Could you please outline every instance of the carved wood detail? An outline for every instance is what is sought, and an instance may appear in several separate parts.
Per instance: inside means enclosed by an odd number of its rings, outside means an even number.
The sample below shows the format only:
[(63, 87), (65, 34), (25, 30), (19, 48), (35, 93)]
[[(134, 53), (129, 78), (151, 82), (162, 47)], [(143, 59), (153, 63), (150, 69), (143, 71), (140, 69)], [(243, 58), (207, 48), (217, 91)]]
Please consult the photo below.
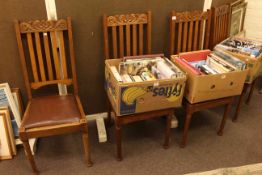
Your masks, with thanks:
[(67, 21), (65, 19), (61, 19), (59, 20), (38, 20), (25, 22), (21, 22), (20, 25), (20, 29), (21, 33), (39, 32), (47, 32), (61, 30), (67, 30)]
[(178, 22), (196, 21), (199, 20), (206, 20), (208, 18), (208, 14), (207, 12), (199, 11), (195, 11), (191, 12), (174, 12), (173, 15), (173, 19), (175, 16), (175, 21)]
[(110, 26), (117, 26), (124, 25), (141, 24), (146, 24), (148, 21), (148, 15), (144, 13), (142, 14), (132, 14), (122, 15), (108, 16), (107, 19), (107, 25)]
[(228, 14), (230, 9), (229, 6), (230, 5), (222, 5), (222, 6), (215, 8), (215, 14), (216, 16), (220, 16)]

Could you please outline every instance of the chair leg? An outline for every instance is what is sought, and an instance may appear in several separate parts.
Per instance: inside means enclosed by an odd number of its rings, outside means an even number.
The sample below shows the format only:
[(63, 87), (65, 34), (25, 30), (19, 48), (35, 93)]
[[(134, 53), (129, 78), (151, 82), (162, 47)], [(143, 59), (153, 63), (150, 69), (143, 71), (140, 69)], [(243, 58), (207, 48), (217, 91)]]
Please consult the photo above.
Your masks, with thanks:
[(254, 80), (251, 85), (248, 97), (246, 101), (246, 104), (249, 105), (250, 101), (254, 91), (255, 87), (255, 82), (257, 81)]
[(84, 147), (85, 156), (85, 160), (88, 167), (91, 167), (93, 164), (91, 160), (90, 151), (89, 139), (88, 134), (88, 130), (86, 126), (85, 127), (85, 128), (82, 134), (82, 138)]
[(168, 149), (169, 148), (170, 138), (170, 130), (171, 126), (172, 114), (169, 114), (166, 118), (166, 124), (165, 137), (164, 146), (163, 144), (164, 149)]
[(23, 141), (22, 140), (23, 144), (24, 150), (27, 158), (29, 162), (34, 173), (35, 174), (39, 174), (39, 170), (38, 172), (35, 162), (35, 161), (30, 148), (29, 141), (27, 140)]
[(249, 85), (245, 84), (242, 92), (239, 99), (236, 110), (235, 114), (232, 120), (234, 122), (236, 122), (238, 118), (240, 111), (240, 109), (242, 105), (244, 99), (245, 93), (246, 95), (247, 87)]
[(107, 112), (108, 116), (107, 117), (106, 123), (109, 127), (111, 125), (112, 119), (111, 113), (112, 109), (111, 104), (109, 99), (107, 97)]
[(180, 145), (181, 148), (184, 148), (186, 146), (187, 142), (188, 134), (188, 130), (191, 122), (192, 114), (187, 112), (186, 117), (185, 124), (184, 125), (184, 129), (182, 141)]
[(117, 154), (117, 160), (120, 161), (123, 159), (122, 156), (122, 130), (121, 126), (120, 121), (119, 122), (116, 116), (116, 118), (115, 122), (116, 120), (115, 128), (116, 138)]
[(230, 112), (231, 108), (232, 100), (231, 103), (227, 104), (225, 109), (224, 113), (220, 126), (219, 131), (216, 133), (220, 136), (224, 135), (223, 134), (223, 129), (224, 129), (227, 117)]

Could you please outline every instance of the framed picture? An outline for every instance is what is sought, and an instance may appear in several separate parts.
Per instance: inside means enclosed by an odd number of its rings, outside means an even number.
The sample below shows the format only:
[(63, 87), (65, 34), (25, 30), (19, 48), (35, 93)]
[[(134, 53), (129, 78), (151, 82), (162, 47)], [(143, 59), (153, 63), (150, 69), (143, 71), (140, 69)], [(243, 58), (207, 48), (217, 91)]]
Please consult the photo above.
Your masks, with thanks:
[(238, 0), (230, 4), (231, 6), (231, 12), (230, 29), (230, 36), (236, 35), (237, 34), (243, 31), (244, 27), (244, 22), (246, 13), (247, 3), (243, 0)]
[(1, 106), (0, 111), (0, 115), (4, 115), (5, 117), (6, 125), (8, 134), (8, 138), (10, 142), (11, 147), (11, 151), (12, 155), (16, 155), (17, 151), (16, 148), (16, 144), (13, 132), (11, 120), (10, 115), (9, 109), (7, 107), (3, 107), (3, 109)]
[(10, 114), (13, 127), (14, 132), (14, 136), (17, 137), (19, 136), (18, 131), (18, 127), (20, 126), (21, 122), (21, 115), (20, 115), (18, 107), (14, 99), (9, 86), (8, 83), (3, 83), (1, 84), (0, 85), (0, 107), (8, 107), (10, 110)]
[(12, 159), (12, 150), (9, 138), (7, 122), (6, 118), (7, 118), (6, 114), (4, 113), (0, 113), (0, 160)]
[(19, 88), (11, 88), (11, 91), (15, 102), (18, 108), (20, 115), (21, 116), (23, 116), (24, 110), (24, 106), (22, 102), (21, 92)]

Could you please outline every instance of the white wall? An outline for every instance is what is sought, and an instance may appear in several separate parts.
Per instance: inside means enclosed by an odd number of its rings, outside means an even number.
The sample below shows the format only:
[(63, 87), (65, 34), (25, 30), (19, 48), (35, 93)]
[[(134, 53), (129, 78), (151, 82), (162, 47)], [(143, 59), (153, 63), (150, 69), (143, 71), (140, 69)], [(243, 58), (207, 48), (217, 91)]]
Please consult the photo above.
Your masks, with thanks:
[(247, 10), (246, 15), (244, 26), (244, 28), (246, 31), (246, 36), (249, 38), (256, 38), (260, 40), (262, 40), (262, 0), (246, 0), (246, 2), (248, 2)]

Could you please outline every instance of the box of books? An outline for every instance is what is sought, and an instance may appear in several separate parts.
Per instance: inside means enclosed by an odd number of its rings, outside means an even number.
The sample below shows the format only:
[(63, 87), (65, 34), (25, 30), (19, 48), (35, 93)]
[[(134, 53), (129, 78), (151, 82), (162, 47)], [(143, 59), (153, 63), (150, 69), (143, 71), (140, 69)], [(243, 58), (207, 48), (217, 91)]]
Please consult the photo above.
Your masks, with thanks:
[(236, 57), (241, 60), (246, 62), (247, 66), (249, 69), (248, 75), (247, 76), (246, 83), (252, 83), (253, 81), (259, 74), (262, 69), (262, 41), (257, 41), (238, 36), (234, 36), (223, 41), (220, 44), (216, 45), (215, 49), (214, 50), (221, 53), (222, 55), (226, 55), (226, 57), (230, 57), (227, 55), (230, 55)]
[(223, 58), (216, 54), (216, 53), (209, 50), (202, 50), (200, 51), (186, 52), (171, 56), (171, 60), (183, 71), (187, 73), (187, 82), (184, 94), (187, 100), (191, 103), (195, 103), (216, 99), (232, 96), (239, 95), (241, 94), (246, 77), (247, 74), (246, 63), (240, 60), (231, 60), (228, 58)]
[(139, 113), (163, 109), (166, 109), (181, 106), (186, 80), (186, 74), (179, 69), (176, 65), (162, 55), (144, 55), (140, 56), (126, 57), (122, 59), (109, 59), (105, 61), (105, 77), (106, 83), (105, 83), (107, 94), (113, 108), (118, 116), (130, 114)]

